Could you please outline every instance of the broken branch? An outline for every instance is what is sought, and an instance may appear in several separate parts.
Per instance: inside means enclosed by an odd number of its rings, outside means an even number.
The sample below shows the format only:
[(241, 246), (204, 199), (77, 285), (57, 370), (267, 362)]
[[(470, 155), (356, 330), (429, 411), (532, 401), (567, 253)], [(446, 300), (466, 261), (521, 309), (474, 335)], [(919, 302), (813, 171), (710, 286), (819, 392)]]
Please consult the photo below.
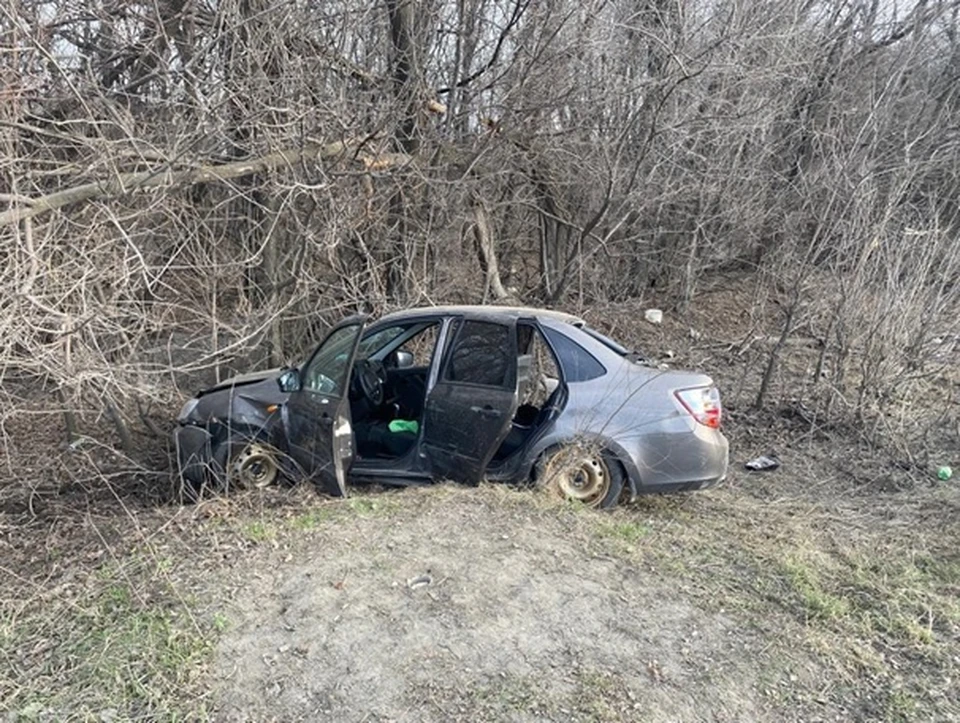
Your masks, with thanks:
[(120, 195), (140, 189), (165, 188), (230, 180), (312, 159), (325, 159), (340, 155), (356, 145), (356, 141), (339, 141), (327, 144), (308, 144), (300, 148), (280, 151), (254, 159), (181, 171), (155, 170), (121, 174), (112, 179), (92, 182), (32, 199), (24, 199), (24, 206), (16, 206), (0, 213), (0, 225), (13, 223), (84, 201)]

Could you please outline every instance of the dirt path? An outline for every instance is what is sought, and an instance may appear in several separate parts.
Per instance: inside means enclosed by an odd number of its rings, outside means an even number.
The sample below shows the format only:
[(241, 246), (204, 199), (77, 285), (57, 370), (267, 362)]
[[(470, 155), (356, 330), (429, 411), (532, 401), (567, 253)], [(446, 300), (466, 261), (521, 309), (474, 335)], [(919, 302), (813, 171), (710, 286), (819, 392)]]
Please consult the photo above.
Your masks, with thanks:
[(219, 718), (226, 720), (450, 721), (459, 720), (763, 720), (771, 709), (760, 689), (772, 684), (763, 649), (771, 644), (733, 622), (725, 613), (703, 611), (671, 580), (608, 555), (586, 535), (578, 516), (539, 508), (515, 492), (446, 488), (358, 498), (362, 513), (329, 525), (315, 519), (295, 520), (293, 525), (311, 530), (291, 547), (281, 543), (232, 581), (238, 593), (227, 611), (230, 626), (219, 648), (216, 677), (220, 690)]

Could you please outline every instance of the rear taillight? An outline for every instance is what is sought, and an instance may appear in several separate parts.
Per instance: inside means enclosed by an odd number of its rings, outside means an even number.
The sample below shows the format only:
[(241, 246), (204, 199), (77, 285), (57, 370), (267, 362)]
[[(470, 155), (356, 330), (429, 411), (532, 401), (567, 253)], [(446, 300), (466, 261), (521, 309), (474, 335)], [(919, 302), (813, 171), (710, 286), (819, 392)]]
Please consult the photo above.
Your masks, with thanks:
[(722, 414), (722, 409), (719, 392), (716, 386), (677, 390), (675, 395), (686, 410), (700, 423), (715, 429), (720, 427)]

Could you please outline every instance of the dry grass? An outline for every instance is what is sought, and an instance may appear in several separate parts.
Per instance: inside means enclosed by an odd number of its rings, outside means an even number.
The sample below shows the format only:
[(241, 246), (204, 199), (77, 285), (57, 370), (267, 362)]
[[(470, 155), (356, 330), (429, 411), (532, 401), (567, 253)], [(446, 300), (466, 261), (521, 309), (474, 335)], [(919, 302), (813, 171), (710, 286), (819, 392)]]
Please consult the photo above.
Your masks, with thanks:
[(196, 568), (188, 552), (203, 534), (182, 510), (143, 511), (115, 502), (99, 512), (74, 510), (49, 517), (3, 516), (3, 535), (7, 550), (1, 570), (5, 578), (0, 601), (0, 708), (10, 712), (11, 720), (163, 720), (204, 718), (209, 708), (209, 692), (202, 683), (203, 669), (216, 641), (218, 619), (202, 597), (202, 568)]
[(179, 600), (174, 590), (158, 585), (154, 575), (144, 570), (133, 571), (134, 562), (126, 560), (124, 572), (104, 570), (98, 579), (73, 595), (59, 593), (56, 600), (29, 600), (30, 606), (17, 606), (11, 601), (3, 601), (0, 640), (9, 677), (0, 682), (3, 707), (15, 713), (15, 720), (106, 719), (110, 717), (160, 719), (204, 717), (208, 704), (199, 677), (214, 640), (206, 626), (199, 626), (189, 605)]
[(807, 690), (807, 695), (831, 700), (858, 716), (886, 720), (949, 719), (959, 715), (957, 677), (960, 646), (960, 526), (957, 514), (960, 496), (956, 489), (934, 489), (884, 500), (813, 498), (807, 494), (788, 493), (775, 500), (759, 499), (748, 493), (749, 478), (741, 482), (702, 496), (675, 499), (650, 497), (631, 509), (618, 510), (607, 525), (637, 537), (636, 544), (609, 546), (613, 550), (679, 581), (681, 588), (709, 609), (719, 609), (773, 639), (795, 639), (823, 664), (819, 691)]
[(206, 673), (219, 636), (231, 624), (223, 609), (228, 597), (219, 575), (260, 545), (275, 545), (352, 515), (367, 516), (388, 514), (394, 504), (390, 495), (360, 496), (338, 503), (321, 500), (311, 490), (296, 488), (207, 501), (195, 507), (148, 508), (118, 497), (97, 499), (98, 511), (80, 510), (76, 499), (46, 504), (40, 517), (27, 511), (0, 517), (0, 538), (7, 553), (0, 570), (4, 580), (0, 600), (0, 708), (14, 720), (206, 720), (213, 716), (212, 695)]

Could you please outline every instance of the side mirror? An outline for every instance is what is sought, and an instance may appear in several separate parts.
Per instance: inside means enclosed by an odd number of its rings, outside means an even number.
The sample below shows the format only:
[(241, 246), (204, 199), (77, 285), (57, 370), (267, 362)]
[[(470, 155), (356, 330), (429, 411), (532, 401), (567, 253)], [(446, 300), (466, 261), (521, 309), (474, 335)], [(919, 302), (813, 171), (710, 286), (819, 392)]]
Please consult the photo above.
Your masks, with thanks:
[(300, 391), (302, 386), (299, 370), (295, 368), (285, 371), (278, 379), (278, 384), (282, 392), (288, 393)]
[(415, 358), (412, 352), (405, 350), (397, 350), (393, 352), (394, 362), (394, 368), (399, 369), (409, 368), (414, 366)]

